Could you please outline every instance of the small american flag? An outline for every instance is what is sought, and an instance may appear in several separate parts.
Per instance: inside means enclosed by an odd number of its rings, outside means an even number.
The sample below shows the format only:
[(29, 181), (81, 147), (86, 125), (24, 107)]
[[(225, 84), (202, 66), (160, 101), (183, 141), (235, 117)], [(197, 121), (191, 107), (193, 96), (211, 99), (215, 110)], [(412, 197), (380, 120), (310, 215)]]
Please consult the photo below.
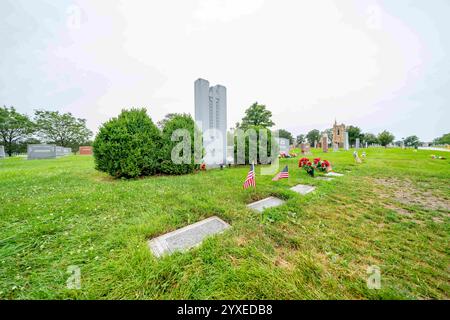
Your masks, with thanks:
[(248, 173), (243, 185), (243, 188), (246, 189), (251, 186), (256, 187), (255, 173), (254, 168), (254, 164), (251, 164), (250, 166), (250, 170)]
[(275, 176), (272, 180), (273, 181), (277, 181), (284, 178), (289, 178), (288, 166), (285, 166), (285, 168)]

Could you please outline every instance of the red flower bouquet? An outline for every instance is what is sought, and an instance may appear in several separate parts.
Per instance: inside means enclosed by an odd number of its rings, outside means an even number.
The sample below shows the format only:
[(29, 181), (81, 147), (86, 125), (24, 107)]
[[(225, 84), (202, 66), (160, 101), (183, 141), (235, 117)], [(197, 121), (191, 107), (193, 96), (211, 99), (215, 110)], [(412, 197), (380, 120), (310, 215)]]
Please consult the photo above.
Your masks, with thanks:
[(309, 175), (313, 177), (314, 175), (314, 167), (310, 160), (307, 158), (301, 158), (299, 161), (299, 167), (304, 168)]

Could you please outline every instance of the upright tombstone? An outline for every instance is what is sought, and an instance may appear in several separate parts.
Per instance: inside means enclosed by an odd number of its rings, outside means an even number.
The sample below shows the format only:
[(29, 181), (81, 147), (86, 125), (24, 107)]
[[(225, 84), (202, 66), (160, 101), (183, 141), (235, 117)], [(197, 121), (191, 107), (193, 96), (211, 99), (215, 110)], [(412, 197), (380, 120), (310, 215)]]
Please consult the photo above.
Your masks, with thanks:
[(325, 133), (322, 137), (322, 149), (324, 153), (328, 152), (328, 137)]
[(301, 153), (301, 154), (305, 154), (306, 150), (305, 151), (306, 145), (305, 143), (301, 143), (300, 147)]
[(317, 140), (315, 140), (314, 143), (314, 148), (317, 148)]
[(335, 152), (339, 151), (339, 147), (338, 143), (334, 143), (333, 146), (333, 151)]
[(346, 130), (344, 133), (344, 148), (345, 150), (349, 150), (349, 138), (348, 133)]
[(0, 145), (0, 159), (3, 158), (7, 157), (6, 156), (5, 153), (4, 146)]
[(355, 148), (358, 149), (360, 148), (360, 139), (358, 138), (356, 138), (356, 141)]
[(93, 150), (92, 146), (80, 146), (79, 149), (79, 154), (82, 155), (91, 155), (93, 154)]
[(212, 167), (218, 166), (227, 162), (227, 97), (226, 88), (221, 85), (210, 87), (208, 81), (203, 79), (199, 79), (194, 82), (195, 96), (195, 121), (197, 125), (201, 130), (203, 139), (203, 146), (205, 153), (203, 161), (207, 166)]
[(366, 147), (365, 147), (367, 150), (367, 140), (366, 143)]
[(283, 153), (287, 155), (288, 153), (289, 155), (290, 148), (289, 139), (279, 137), (274, 140), (278, 143), (279, 149), (280, 154)]
[(28, 160), (39, 159), (52, 159), (57, 157), (57, 152), (56, 148), (58, 148), (54, 145), (38, 144), (31, 144), (27, 146), (27, 158)]

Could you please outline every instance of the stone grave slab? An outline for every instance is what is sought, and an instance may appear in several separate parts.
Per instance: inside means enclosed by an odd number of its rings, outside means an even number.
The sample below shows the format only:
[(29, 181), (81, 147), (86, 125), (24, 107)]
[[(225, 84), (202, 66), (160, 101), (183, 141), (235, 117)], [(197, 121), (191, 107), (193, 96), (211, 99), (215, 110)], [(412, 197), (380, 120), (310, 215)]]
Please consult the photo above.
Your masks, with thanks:
[(166, 254), (171, 254), (177, 251), (185, 251), (193, 247), (200, 245), (205, 238), (212, 235), (220, 233), (230, 227), (230, 225), (216, 216), (214, 216), (209, 218), (160, 236), (152, 239), (148, 241), (148, 245), (153, 254), (157, 257), (160, 257)]
[(248, 208), (261, 212), (265, 209), (267, 208), (274, 207), (284, 204), (284, 201), (278, 198), (272, 196), (270, 197), (269, 197), (247, 205)]
[(334, 178), (330, 177), (324, 177), (321, 176), (314, 178), (318, 180), (329, 181), (334, 180)]
[(324, 175), (327, 176), (338, 177), (343, 176), (343, 174), (334, 172), (330, 172)]
[(289, 188), (293, 191), (303, 195), (307, 194), (315, 190), (315, 187), (313, 186), (299, 184), (299, 185), (294, 186), (294, 187)]

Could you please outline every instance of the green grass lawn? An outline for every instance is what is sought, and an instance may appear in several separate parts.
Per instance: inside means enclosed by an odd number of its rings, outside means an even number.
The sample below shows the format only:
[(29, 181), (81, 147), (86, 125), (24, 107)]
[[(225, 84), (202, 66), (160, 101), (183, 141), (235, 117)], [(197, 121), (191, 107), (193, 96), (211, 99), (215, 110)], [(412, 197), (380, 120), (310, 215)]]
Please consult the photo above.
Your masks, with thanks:
[[(22, 158), (0, 159), (0, 299), (337, 299), (450, 299), (449, 254), (450, 216), (450, 160), (431, 160), (431, 153), (450, 157), (447, 152), (380, 149), (367, 149), (368, 157), (364, 164), (355, 165), (350, 151), (323, 153), (314, 150), (314, 155), (330, 160), (336, 172), (346, 174), (331, 181), (314, 180), (297, 167), (298, 158), (282, 160), (281, 165), (289, 163), (290, 179), (277, 182), (271, 182), (272, 176), (261, 176), (257, 168), (257, 191), (241, 189), (248, 170), (247, 166), (174, 177), (164, 176), (130, 180), (114, 180), (94, 169), (93, 157), (73, 156), (52, 160), (28, 161)], [(178, 253), (159, 259), (154, 258), (147, 247), (148, 239), (214, 215), (233, 225), (230, 229), (219, 235), (207, 239), (201, 246), (184, 253)], [(246, 204), (270, 195), (286, 199), (286, 205), (266, 210), (264, 216), (246, 209)], [(81, 267), (81, 290), (66, 289), (67, 269), (71, 264)], [(381, 269), (381, 290), (367, 289), (367, 267), (375, 264)], [(314, 185), (318, 188), (312, 193), (302, 197), (288, 188), (299, 183)]]

